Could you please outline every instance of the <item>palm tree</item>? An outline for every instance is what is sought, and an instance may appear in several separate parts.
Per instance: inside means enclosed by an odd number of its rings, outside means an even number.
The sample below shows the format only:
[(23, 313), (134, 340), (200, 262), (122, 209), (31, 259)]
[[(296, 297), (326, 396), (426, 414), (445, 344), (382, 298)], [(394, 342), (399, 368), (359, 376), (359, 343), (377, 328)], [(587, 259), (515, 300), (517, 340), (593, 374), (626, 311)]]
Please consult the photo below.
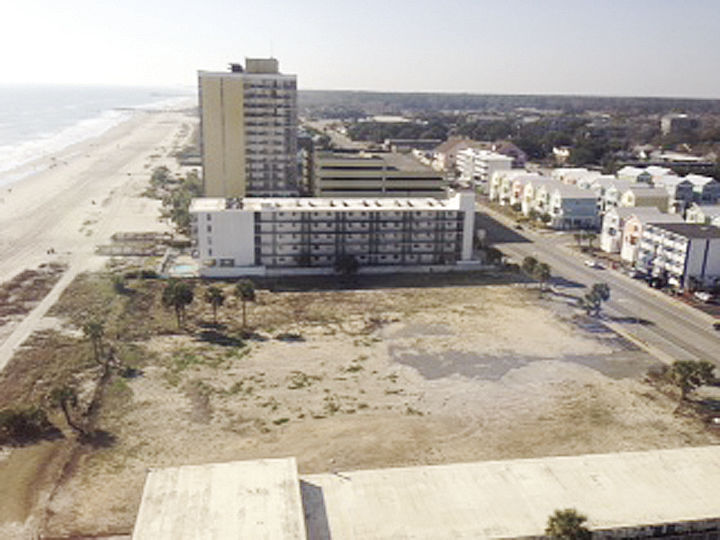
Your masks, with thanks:
[(78, 399), (76, 391), (73, 387), (67, 386), (59, 386), (61, 387), (56, 387), (51, 391), (50, 400), (54, 406), (60, 407), (63, 413), (67, 423), (72, 429), (82, 436), (86, 435), (86, 430), (81, 426), (75, 422), (73, 420), (70, 414), (70, 407), (76, 407)]
[(582, 232), (578, 232), (573, 234), (574, 239), (577, 241), (578, 247), (579, 248), (581, 247), (584, 236)]
[(193, 301), (194, 296), (192, 288), (187, 282), (174, 279), (170, 279), (163, 291), (162, 298), (163, 305), (167, 307), (172, 307), (175, 311), (177, 319), (178, 328), (181, 327), (184, 319), (186, 307)]
[(537, 258), (530, 256), (526, 256), (523, 260), (521, 267), (522, 271), (528, 275), (533, 275), (538, 264)]
[(549, 280), (551, 276), (551, 270), (549, 265), (545, 263), (538, 263), (535, 267), (534, 271), (534, 275), (537, 280), (540, 281), (540, 291), (543, 292), (546, 284)]
[(242, 311), (243, 329), (246, 328), (246, 301), (254, 301), (256, 297), (254, 283), (248, 279), (242, 279), (236, 283), (234, 292), (236, 297), (240, 299), (242, 303)]
[(545, 533), (549, 538), (563, 540), (583, 540), (591, 538), (591, 532), (583, 525), (587, 520), (587, 516), (580, 514), (576, 509), (564, 509), (562, 510), (556, 510), (548, 519), (547, 525)]
[(712, 384), (715, 380), (714, 371), (715, 367), (712, 363), (706, 360), (683, 360), (679, 361), (674, 361), (670, 368), (668, 375), (672, 383), (679, 387), (681, 392), (681, 401), (686, 400), (689, 394), (696, 389), (705, 384)]
[(102, 321), (93, 320), (84, 324), (82, 329), (85, 337), (91, 341), (95, 360), (98, 364), (102, 364), (101, 358), (102, 354), (102, 340), (104, 336), (104, 325)]
[(218, 325), (217, 324), (217, 311), (219, 307), (223, 305), (225, 298), (223, 291), (218, 287), (214, 286), (210, 286), (205, 292), (205, 301), (212, 305), (213, 312), (214, 324)]
[(597, 234), (593, 232), (587, 232), (585, 233), (585, 237), (588, 243), (588, 247), (591, 251), (593, 248), (593, 244), (594, 242), (597, 238)]
[(608, 283), (595, 283), (590, 290), (580, 301), (580, 305), (586, 310), (587, 314), (597, 316), (600, 314), (602, 302), (609, 300), (610, 296), (610, 289)]

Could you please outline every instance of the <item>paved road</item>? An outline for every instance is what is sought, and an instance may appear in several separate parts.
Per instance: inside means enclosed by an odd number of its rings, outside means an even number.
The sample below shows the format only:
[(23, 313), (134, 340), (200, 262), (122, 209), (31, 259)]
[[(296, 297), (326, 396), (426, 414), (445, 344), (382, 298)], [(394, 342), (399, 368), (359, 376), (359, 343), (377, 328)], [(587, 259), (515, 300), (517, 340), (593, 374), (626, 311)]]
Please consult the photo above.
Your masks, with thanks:
[(321, 132), (330, 137), (333, 148), (338, 151), (345, 150), (362, 150), (367, 148), (368, 143), (359, 141), (354, 141), (342, 133), (332, 128), (332, 125), (338, 122), (337, 120), (318, 120), (316, 121), (307, 121), (305, 122), (308, 126)]
[[(676, 359), (704, 359), (713, 361), (720, 367), (720, 333), (712, 329), (713, 318), (649, 287), (643, 282), (634, 280), (616, 271), (588, 268), (583, 261), (588, 258), (567, 247), (573, 242), (572, 236), (540, 233), (514, 229), (511, 234), (505, 230), (496, 246), (519, 263), (526, 256), (531, 255), (551, 266), (554, 282), (567, 293), (582, 296), (593, 283), (604, 282), (610, 284), (611, 298), (604, 308), (606, 319), (618, 325), (633, 338), (644, 344), (662, 360), (669, 361)], [(480, 204), (479, 210), (498, 222), (497, 230), (501, 232), (505, 224), (511, 229), (514, 225), (509, 219)], [(498, 236), (495, 231), (490, 236)]]

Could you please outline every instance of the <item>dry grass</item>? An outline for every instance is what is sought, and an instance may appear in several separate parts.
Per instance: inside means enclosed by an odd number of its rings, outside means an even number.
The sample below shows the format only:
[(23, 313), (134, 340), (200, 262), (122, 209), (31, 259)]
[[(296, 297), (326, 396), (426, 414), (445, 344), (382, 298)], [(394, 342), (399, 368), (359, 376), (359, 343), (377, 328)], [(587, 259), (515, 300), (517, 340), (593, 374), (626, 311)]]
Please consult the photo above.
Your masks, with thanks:
[(108, 337), (124, 362), (142, 370), (142, 375), (128, 380), (114, 375), (106, 387), (97, 424), (116, 437), (113, 447), (76, 451), (72, 467), (53, 492), (43, 527), (51, 535), (127, 533), (132, 526), (147, 467), (295, 455), (303, 472), (653, 448), (708, 443), (716, 440), (696, 418), (674, 415), (675, 403), (635, 376), (614, 379), (602, 374), (604, 364), (616, 362), (638, 367), (652, 363), (643, 352), (622, 350), (615, 339), (597, 337), (566, 321), (572, 314), (538, 299), (536, 292), (508, 286), (274, 293), (262, 289), (248, 308), (249, 328), (242, 328), (240, 302), (232, 296), (232, 284), (221, 284), (227, 297), (214, 326), (211, 306), (203, 301), (204, 284), (197, 284), (186, 327), (178, 331), (173, 314), (162, 307), (159, 298), (164, 283), (151, 280), (128, 283), (133, 292), (115, 293), (110, 276), (89, 275), (80, 277), (63, 296), (53, 313), (69, 321), (65, 332), (40, 334), (10, 367), (0, 389), (16, 386), (11, 400), (39, 399), (52, 381), (95, 376), (90, 345), (77, 335), (77, 327), (89, 317), (105, 320)]

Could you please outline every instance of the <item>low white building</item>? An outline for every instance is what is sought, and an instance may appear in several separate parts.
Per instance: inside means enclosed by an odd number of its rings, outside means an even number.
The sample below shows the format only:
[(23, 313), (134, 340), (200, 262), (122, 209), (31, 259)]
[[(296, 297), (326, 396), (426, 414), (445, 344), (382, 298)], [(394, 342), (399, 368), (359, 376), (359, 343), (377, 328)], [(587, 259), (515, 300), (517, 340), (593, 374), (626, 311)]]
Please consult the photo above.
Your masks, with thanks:
[(237, 199), (199, 198), (192, 201), (190, 208), (195, 249), (201, 265), (200, 275), (211, 277), (232, 277), (249, 274), (318, 273), (330, 272), (340, 256), (353, 256), (360, 267), (415, 267), (437, 266), (446, 267), (472, 261), (475, 211), (474, 193), (457, 193), (449, 199), (417, 198), (338, 199), (322, 198), (253, 198)]
[(460, 180), (469, 183), (484, 193), (489, 193), (490, 178), (497, 171), (512, 169), (513, 158), (502, 154), (487, 150), (472, 148), (467, 148), (458, 152), (457, 157), (457, 166), (460, 173)]
[(636, 267), (647, 274), (663, 278), (671, 285), (687, 289), (693, 281), (701, 285), (712, 285), (720, 279), (720, 228), (700, 224), (680, 223), (657, 224), (651, 223), (646, 225), (641, 238)]

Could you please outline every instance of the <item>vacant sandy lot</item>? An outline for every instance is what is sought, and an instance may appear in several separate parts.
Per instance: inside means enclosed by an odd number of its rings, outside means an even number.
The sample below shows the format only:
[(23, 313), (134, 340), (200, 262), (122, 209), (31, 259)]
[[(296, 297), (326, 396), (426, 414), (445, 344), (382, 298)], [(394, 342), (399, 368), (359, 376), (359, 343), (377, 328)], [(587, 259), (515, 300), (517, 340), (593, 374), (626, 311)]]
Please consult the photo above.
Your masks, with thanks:
[[(99, 424), (117, 438), (111, 448), (77, 450), (48, 498), (47, 513), (33, 513), (50, 535), (130, 533), (148, 467), (294, 455), (303, 473), (348, 469), (643, 449), (708, 444), (715, 440), (696, 419), (674, 414), (676, 403), (641, 380), (653, 360), (622, 339), (596, 325), (585, 326), (564, 303), (538, 299), (537, 291), (511, 286), (492, 286), (345, 292), (274, 293), (259, 291), (257, 303), (249, 305), (249, 322), (256, 334), (242, 345), (235, 341), (240, 319), (240, 304), (231, 296), (219, 311), (220, 329), (211, 327), (212, 316), (197, 287), (188, 332), (172, 334), (172, 315), (160, 322), (154, 312), (146, 324), (167, 326), (143, 342), (142, 377), (114, 380), (108, 389)], [(226, 345), (217, 344), (217, 336), (226, 338)], [(54, 443), (67, 449), (70, 440)]]

